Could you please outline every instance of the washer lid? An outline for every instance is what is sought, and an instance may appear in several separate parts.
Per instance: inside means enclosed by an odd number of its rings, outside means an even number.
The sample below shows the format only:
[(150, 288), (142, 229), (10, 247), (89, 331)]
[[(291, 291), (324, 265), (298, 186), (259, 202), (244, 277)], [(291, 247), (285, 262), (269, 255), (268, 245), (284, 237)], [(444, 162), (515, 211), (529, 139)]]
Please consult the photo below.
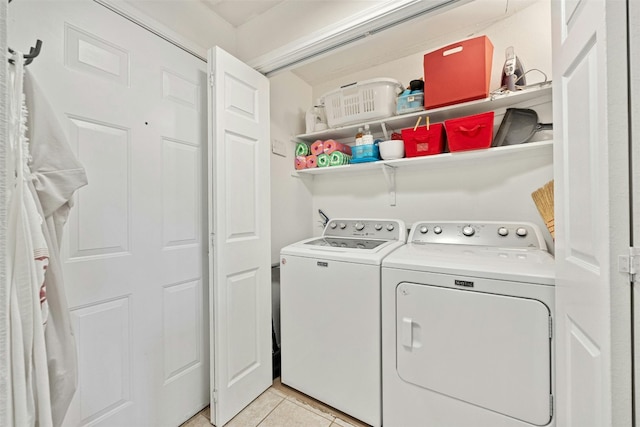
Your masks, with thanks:
[(555, 284), (555, 272), (554, 257), (547, 252), (539, 249), (511, 248), (448, 244), (422, 244), (410, 243), (400, 248), (385, 258), (382, 264), (383, 268), (392, 268), (449, 274), (461, 274), (475, 277), (550, 285)]
[(304, 244), (306, 245), (328, 247), (356, 249), (374, 249), (388, 241), (384, 240), (356, 239), (333, 237), (327, 236), (313, 240), (307, 241)]
[(334, 238), (341, 242), (343, 239), (346, 246), (334, 246), (327, 242), (328, 237), (320, 238), (314, 237), (290, 245), (285, 247), (281, 250), (281, 256), (298, 256), (310, 258), (322, 259), (351, 262), (363, 264), (375, 264), (380, 265), (384, 257), (398, 248), (406, 244), (396, 240), (385, 240)]

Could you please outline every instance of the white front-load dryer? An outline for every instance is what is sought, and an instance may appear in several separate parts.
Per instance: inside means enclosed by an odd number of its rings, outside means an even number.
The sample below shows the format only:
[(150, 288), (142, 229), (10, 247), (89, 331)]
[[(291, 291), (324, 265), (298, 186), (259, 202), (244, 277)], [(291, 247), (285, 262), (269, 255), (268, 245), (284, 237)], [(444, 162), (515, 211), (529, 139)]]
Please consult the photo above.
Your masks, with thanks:
[(554, 374), (553, 343), (554, 259), (547, 251), (539, 229), (533, 224), (496, 222), (466, 223), (445, 221), (435, 222), (430, 221), (414, 224), (407, 244), (385, 258), (382, 269), (383, 423), (384, 427), (525, 427), (554, 425), (553, 408)]
[(381, 322), (380, 280), (382, 259), (406, 243), (406, 227), (402, 221), (374, 219), (332, 219), (325, 228), (322, 237), (309, 239), (284, 247), (281, 252), (281, 382), (375, 427), (381, 425), (382, 398), (381, 373)]

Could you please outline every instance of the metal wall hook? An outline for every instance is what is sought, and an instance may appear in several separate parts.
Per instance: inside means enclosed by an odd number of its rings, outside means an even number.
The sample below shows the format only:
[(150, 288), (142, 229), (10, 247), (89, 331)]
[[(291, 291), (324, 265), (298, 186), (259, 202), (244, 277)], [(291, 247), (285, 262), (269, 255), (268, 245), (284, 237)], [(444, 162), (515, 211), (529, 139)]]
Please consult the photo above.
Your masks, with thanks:
[[(29, 53), (28, 54), (24, 54), (25, 61), (25, 65), (27, 65), (31, 63), (40, 53), (42, 45), (42, 41), (38, 39), (36, 42), (35, 46), (30, 47)], [(9, 48), (9, 52), (13, 54), (15, 52), (13, 49)], [(9, 63), (13, 63), (13, 59), (9, 59)]]

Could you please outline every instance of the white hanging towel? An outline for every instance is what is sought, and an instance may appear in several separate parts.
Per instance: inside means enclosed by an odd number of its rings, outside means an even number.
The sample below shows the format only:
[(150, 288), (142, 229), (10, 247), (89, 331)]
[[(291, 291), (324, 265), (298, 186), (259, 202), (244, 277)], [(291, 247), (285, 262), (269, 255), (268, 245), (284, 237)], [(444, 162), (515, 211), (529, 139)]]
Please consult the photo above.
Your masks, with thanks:
[(9, 111), (8, 177), (15, 177), (15, 185), (9, 189), (8, 212), (7, 250), (8, 254), (7, 272), (10, 301), (10, 356), (12, 394), (11, 417), (14, 426), (52, 427), (51, 405), (41, 297), (45, 299), (44, 277), (48, 262), (48, 251), (42, 228), (42, 220), (28, 187), (29, 171), (27, 163), (29, 158), (28, 143), (26, 136), (26, 109), (24, 105), (23, 84), (24, 58), (19, 51), (12, 56), (15, 66), (11, 70), (12, 83), (9, 89), (10, 96)]
[(45, 331), (53, 422), (55, 427), (61, 426), (77, 386), (77, 359), (75, 338), (73, 333), (63, 280), (62, 263), (59, 249), (62, 237), (62, 232), (72, 206), (74, 192), (88, 183), (85, 170), (72, 151), (54, 111), (38, 86), (32, 74), (26, 69), (24, 85), (26, 103), (29, 113), (29, 125), (27, 131), (31, 160), (29, 164), (33, 176), (28, 186), (45, 221), (43, 228), (50, 255), (45, 281), (49, 313)]

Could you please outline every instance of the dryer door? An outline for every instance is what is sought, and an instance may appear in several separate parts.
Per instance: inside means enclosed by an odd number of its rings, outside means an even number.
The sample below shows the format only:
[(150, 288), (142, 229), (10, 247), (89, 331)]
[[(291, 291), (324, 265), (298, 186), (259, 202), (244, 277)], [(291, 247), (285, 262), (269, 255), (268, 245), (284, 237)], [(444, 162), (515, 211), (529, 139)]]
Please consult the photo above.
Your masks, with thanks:
[[(546, 305), (538, 300), (402, 282), (396, 289), (397, 367), (398, 375), (406, 382), (536, 425), (546, 425), (550, 420), (551, 368), (551, 346), (549, 322), (550, 312)], [(514, 283), (513, 286), (528, 286)]]

